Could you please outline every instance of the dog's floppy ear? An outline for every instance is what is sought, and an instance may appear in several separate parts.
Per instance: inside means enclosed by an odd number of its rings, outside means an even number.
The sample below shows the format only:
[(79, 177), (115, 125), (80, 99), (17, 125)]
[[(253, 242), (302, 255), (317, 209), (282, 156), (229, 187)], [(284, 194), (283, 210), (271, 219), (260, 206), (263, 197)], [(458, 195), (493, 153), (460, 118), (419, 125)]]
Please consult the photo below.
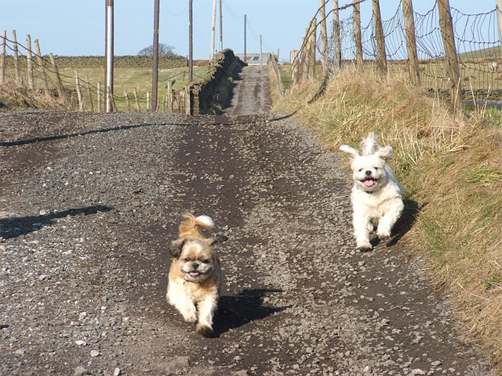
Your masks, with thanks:
[(209, 244), (212, 246), (218, 243), (224, 242), (228, 240), (228, 237), (227, 237), (223, 235), (217, 235), (216, 237), (209, 239)]
[(176, 239), (178, 240), (172, 242), (169, 250), (171, 255), (176, 258), (179, 258), (181, 254), (184, 244), (185, 246), (186, 239), (184, 238), (180, 239)]
[(340, 145), (340, 150), (346, 153), (348, 153), (350, 158), (352, 159), (356, 158), (359, 154), (358, 150), (355, 149), (347, 145), (342, 145), (341, 147)]
[(392, 158), (393, 154), (393, 150), (391, 146), (388, 145), (383, 148), (381, 148), (376, 152), (377, 156), (386, 161)]

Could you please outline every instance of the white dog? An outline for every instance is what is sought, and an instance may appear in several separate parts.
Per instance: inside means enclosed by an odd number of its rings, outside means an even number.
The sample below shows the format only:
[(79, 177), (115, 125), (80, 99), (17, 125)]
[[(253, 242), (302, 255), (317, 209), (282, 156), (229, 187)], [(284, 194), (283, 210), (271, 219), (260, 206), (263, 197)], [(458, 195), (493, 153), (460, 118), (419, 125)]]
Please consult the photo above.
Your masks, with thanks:
[(392, 156), (392, 146), (381, 148), (378, 143), (378, 138), (372, 131), (361, 142), (361, 152), (347, 145), (341, 145), (340, 150), (350, 155), (354, 183), (351, 194), (351, 199), (353, 207), (353, 224), (357, 247), (361, 251), (371, 250), (370, 236), (376, 227), (376, 234), (382, 241), (390, 237), (392, 228), (404, 209), (402, 197), (403, 188), (396, 180), (390, 168), (386, 163)]

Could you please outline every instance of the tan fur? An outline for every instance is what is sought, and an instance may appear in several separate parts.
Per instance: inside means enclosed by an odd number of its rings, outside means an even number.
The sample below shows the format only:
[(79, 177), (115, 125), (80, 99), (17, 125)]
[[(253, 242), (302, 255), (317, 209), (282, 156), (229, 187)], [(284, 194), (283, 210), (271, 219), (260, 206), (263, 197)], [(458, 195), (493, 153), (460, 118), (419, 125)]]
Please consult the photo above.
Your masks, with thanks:
[(205, 239), (204, 235), (202, 234), (201, 229), (204, 228), (208, 230), (210, 229), (204, 223), (197, 221), (196, 217), (191, 214), (186, 213), (181, 216), (186, 220), (181, 222), (179, 229), (179, 238)]
[(201, 229), (211, 230), (213, 221), (208, 217), (204, 219), (188, 214), (183, 214), (184, 219), (179, 227), (179, 238), (173, 242), (174, 251), (171, 252), (174, 257), (170, 267), (168, 288), (166, 297), (169, 303), (175, 307), (181, 314), (186, 322), (197, 323), (197, 331), (206, 337), (213, 333), (212, 320), (217, 307), (222, 278), (221, 273), (220, 260), (213, 248), (214, 243), (226, 240), (226, 237), (206, 238)]

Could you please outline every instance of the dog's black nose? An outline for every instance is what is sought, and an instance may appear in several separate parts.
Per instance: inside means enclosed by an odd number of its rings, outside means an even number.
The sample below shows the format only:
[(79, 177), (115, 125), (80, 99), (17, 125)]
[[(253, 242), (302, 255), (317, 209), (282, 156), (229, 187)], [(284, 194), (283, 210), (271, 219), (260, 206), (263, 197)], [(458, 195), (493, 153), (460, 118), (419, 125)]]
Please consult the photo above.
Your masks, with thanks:
[(371, 175), (372, 173), (372, 171), (370, 170), (366, 170), (365, 173), (367, 176)]
[(192, 265), (193, 269), (198, 269), (199, 265), (198, 263), (194, 262)]

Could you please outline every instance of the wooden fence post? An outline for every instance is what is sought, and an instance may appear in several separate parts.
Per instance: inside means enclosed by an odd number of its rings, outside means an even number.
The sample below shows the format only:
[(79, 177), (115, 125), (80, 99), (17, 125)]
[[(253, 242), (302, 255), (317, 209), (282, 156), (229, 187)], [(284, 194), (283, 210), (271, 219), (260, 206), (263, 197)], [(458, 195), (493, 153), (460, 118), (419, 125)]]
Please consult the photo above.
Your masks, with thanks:
[(373, 10), (373, 17), (377, 44), (378, 62), (378, 66), (379, 70), (382, 75), (387, 75), (387, 65), (385, 43), (385, 38), (382, 25), (380, 7), (379, 0), (372, 0)]
[(298, 66), (298, 70), (297, 83), (301, 83), (302, 82), (305, 75), (307, 62), (306, 59), (307, 54), (306, 49), (307, 49), (305, 36), (301, 41), (301, 48), (299, 52)]
[(502, 0), (497, 0), (497, 14), (498, 26), (499, 38), (501, 45), (502, 43)]
[(408, 57), (408, 64), (409, 76), (412, 83), (417, 86), (421, 86), (421, 81), (420, 77), (418, 59), (416, 46), (415, 31), (412, 2), (411, 0), (402, 0), (402, 7), (405, 26), (405, 32), (407, 49)]
[(56, 80), (56, 87), (58, 94), (58, 95), (62, 100), (65, 103), (67, 103), (67, 100), (65, 91), (59, 72), (57, 65), (56, 65), (54, 57), (52, 53), (50, 53), (50, 60), (53, 67), (54, 72)]
[(137, 93), (137, 89), (135, 87), (134, 89), (134, 93), (136, 105), (137, 112), (141, 112), (140, 105)]
[(441, 28), (441, 33), (442, 35), (449, 78), (451, 80), (450, 85), (450, 95), (452, 104), (455, 110), (461, 111), (463, 107), (463, 96), (460, 78), (460, 74), (454, 38), (452, 22), (451, 18), (449, 0), (438, 0), (439, 23)]
[(97, 84), (97, 109), (98, 113), (100, 113), (102, 112), (101, 97), (102, 95), (101, 84), (99, 81)]
[(131, 106), (130, 101), (128, 95), (128, 93), (126, 89), (124, 89), (125, 101), (126, 101), (127, 109), (128, 112), (131, 112)]
[(291, 86), (293, 86), (297, 84), (298, 75), (299, 61), (299, 51), (297, 50), (292, 50), (292, 55), (291, 60), (292, 64), (291, 79)]
[(94, 107), (92, 95), (89, 79), (87, 75), (85, 76), (86, 82), (86, 86), (89, 98), (90, 108), (91, 106), (91, 112), (94, 112)]
[(169, 80), (168, 83), (167, 96), (168, 94), (168, 102), (167, 107), (168, 105), (167, 111), (170, 113), (174, 112), (173, 111), (173, 85), (174, 81), (173, 80)]
[(361, 33), (360, 10), (360, 5), (359, 0), (353, 0), (353, 25), (354, 39), (356, 54), (356, 66), (359, 70), (363, 68), (363, 59), (362, 40)]
[(341, 68), (341, 40), (340, 33), (339, 10), (339, 4), (338, 0), (333, 0), (333, 28), (334, 50), (334, 67), (335, 71), (339, 71)]
[(19, 52), (17, 40), (17, 35), (15, 29), (13, 32), (13, 38), (14, 44), (13, 48), (14, 56), (14, 64), (16, 80), (18, 86), (21, 87), (23, 85), (21, 76), (20, 71), (19, 56)]
[(41, 67), (42, 73), (43, 83), (44, 81), (45, 94), (50, 97), (50, 92), (48, 83), (47, 76), (45, 69), (45, 63), (42, 57), (39, 42), (37, 38), (34, 42), (36, 50), (37, 56), (38, 65)]
[(150, 92), (147, 91), (146, 102), (146, 111), (149, 112), (150, 112)]
[(3, 30), (2, 35), (2, 48), (1, 63), (0, 84), (4, 84), (6, 81), (5, 75), (6, 65), (5, 58), (6, 60), (6, 30)]
[(314, 19), (312, 21), (310, 34), (309, 41), (310, 41), (309, 46), (309, 53), (310, 69), (309, 76), (313, 78), (315, 78), (315, 73), (316, 51), (316, 47), (317, 25), (317, 21), (318, 20)]
[(31, 36), (27, 34), (26, 38), (27, 48), (27, 61), (28, 81), (28, 88), (32, 90), (36, 89), (35, 88), (34, 77), (33, 66), (32, 55)]
[(306, 37), (309, 35), (310, 25), (309, 23), (309, 28), (306, 29), (306, 36), (302, 40), (301, 62), (301, 68), (302, 70), (300, 74), (300, 82), (301, 82), (308, 77), (309, 67), (309, 59), (308, 61), (309, 55), (309, 39)]
[(324, 0), (319, 0), (320, 2), (320, 13), (319, 11), (320, 24), (321, 30), (320, 30), (322, 46), (321, 51), (323, 67), (323, 69), (327, 69), (328, 58), (327, 51), (328, 46), (327, 33), (326, 11), (325, 8), (326, 1)]
[(79, 105), (79, 110), (82, 112), (84, 112), (84, 105), (83, 100), (78, 73), (79, 72), (75, 71), (76, 79), (76, 85), (77, 97)]

